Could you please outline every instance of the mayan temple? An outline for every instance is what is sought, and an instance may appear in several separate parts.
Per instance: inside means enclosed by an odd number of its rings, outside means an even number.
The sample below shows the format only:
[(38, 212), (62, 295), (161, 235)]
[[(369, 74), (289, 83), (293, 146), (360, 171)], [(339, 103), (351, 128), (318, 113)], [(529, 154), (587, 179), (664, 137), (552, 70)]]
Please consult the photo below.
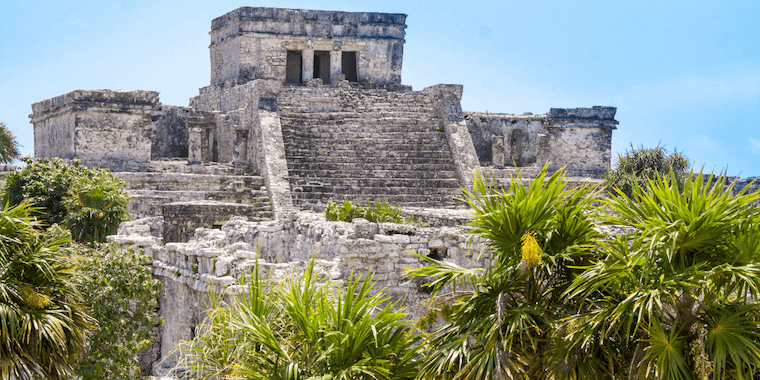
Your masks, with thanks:
[[(119, 235), (108, 239), (144, 248), (154, 257), (153, 270), (162, 280), (161, 313), (164, 320), (154, 349), (142, 358), (147, 372), (154, 360), (157, 373), (171, 365), (170, 350), (180, 339), (188, 339), (202, 319), (207, 293), (232, 288), (256, 257), (274, 264), (300, 263), (318, 250), (323, 266), (339, 277), (355, 269), (374, 268), (376, 277), (392, 296), (418, 300), (427, 296), (402, 276), (403, 268), (422, 264), (405, 250), (448, 258), (468, 268), (478, 264), (474, 253), (481, 246), (464, 235), (465, 205), (456, 199), (473, 181), (473, 172), (481, 170), (504, 186), (517, 169), (528, 178), (549, 162), (550, 172), (565, 167), (573, 183), (596, 183), (610, 167), (612, 130), (616, 130), (615, 107), (552, 108), (544, 115), (462, 111), (463, 84), (439, 84), (416, 90), (402, 83), (402, 72), (407, 14), (241, 7), (212, 20), (209, 46), (211, 66), (210, 83), (184, 107), (161, 104), (157, 91), (77, 90), (32, 104), (36, 158), (80, 159), (87, 166), (107, 168), (123, 179), (132, 198), (128, 207), (135, 221), (123, 225)], [(426, 227), (365, 222), (326, 222), (321, 214), (327, 202), (346, 199), (362, 202), (385, 199), (426, 223)]]

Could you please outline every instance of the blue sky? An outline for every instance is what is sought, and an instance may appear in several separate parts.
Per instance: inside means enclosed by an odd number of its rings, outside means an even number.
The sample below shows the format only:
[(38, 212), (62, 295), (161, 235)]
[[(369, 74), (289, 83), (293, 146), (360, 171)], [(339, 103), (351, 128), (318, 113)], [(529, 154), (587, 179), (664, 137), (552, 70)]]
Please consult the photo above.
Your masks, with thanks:
[(246, 3), (227, 1), (31, 1), (3, 0), (0, 4), (0, 120), (16, 132), (24, 154), (33, 154), (33, 130), (28, 118), (31, 103), (79, 89), (158, 90), (163, 104), (183, 105), (209, 82), (208, 30), (212, 19), (240, 6), (257, 6), (404, 13), (408, 14), (402, 80), (416, 90), (438, 83), (464, 84), (463, 110), (545, 114), (551, 107), (568, 108), (598, 105), (617, 106), (620, 125), (613, 135), (613, 156), (629, 147), (664, 145), (667, 149), (683, 151), (698, 169), (704, 166), (707, 171), (726, 169), (732, 175), (760, 177), (760, 1), (546, 1), (291, 1), (287, 0)]

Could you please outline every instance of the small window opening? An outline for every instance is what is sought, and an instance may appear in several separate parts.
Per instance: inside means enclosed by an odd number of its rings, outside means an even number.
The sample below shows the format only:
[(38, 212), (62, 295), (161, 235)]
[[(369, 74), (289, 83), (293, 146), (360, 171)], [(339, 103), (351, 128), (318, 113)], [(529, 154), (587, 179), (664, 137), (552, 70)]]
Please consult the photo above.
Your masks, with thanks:
[(313, 77), (322, 79), (324, 84), (330, 84), (330, 51), (314, 51), (314, 58)]
[(295, 51), (287, 50), (286, 69), (286, 83), (294, 84), (298, 84), (302, 83), (302, 55), (301, 51)]
[(431, 247), (430, 252), (427, 256), (432, 259), (437, 260), (441, 260), (446, 257), (447, 257), (447, 248), (443, 247), (444, 248), (432, 248)]
[(357, 68), (356, 61), (356, 52), (351, 51), (349, 52), (344, 51), (342, 54), (342, 71), (345, 76), (345, 79), (349, 81), (354, 83), (358, 82)]

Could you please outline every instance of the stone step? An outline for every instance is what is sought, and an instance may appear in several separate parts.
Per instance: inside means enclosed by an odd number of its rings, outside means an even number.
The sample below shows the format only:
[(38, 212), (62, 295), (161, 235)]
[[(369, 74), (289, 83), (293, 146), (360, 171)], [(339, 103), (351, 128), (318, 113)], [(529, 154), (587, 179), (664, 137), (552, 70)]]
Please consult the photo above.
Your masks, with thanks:
[(363, 170), (436, 170), (443, 165), (444, 170), (456, 170), (451, 158), (442, 154), (431, 156), (425, 155), (421, 157), (383, 157), (379, 159), (372, 157), (364, 157), (356, 155), (350, 156), (337, 154), (333, 156), (286, 156), (288, 161), (287, 164), (289, 169), (304, 170), (318, 170), (322, 169), (331, 170), (353, 170), (351, 169)]
[(349, 140), (363, 139), (378, 140), (403, 140), (426, 141), (446, 141), (446, 136), (444, 132), (434, 131), (416, 131), (394, 132), (378, 132), (374, 131), (364, 132), (355, 130), (345, 131), (312, 131), (311, 128), (300, 129), (283, 132), (283, 136), (290, 139)]
[(368, 156), (377, 158), (386, 157), (435, 157), (442, 155), (441, 157), (451, 157), (451, 153), (448, 146), (426, 146), (404, 145), (386, 145), (364, 144), (343, 145), (337, 144), (334, 146), (313, 146), (306, 144), (293, 144), (285, 142), (286, 155), (291, 157), (306, 156), (324, 156), (329, 155), (334, 157), (339, 156), (352, 156), (361, 155), (363, 158)]
[(264, 178), (260, 176), (243, 176), (208, 174), (170, 173), (142, 172), (116, 172), (115, 175), (125, 181), (125, 188), (129, 190), (139, 190), (143, 189), (152, 190), (191, 191), (254, 190), (260, 189), (264, 184)]
[(295, 145), (287, 144), (285, 153), (288, 158), (309, 157), (332, 157), (336, 158), (353, 157), (362, 157), (368, 161), (373, 161), (382, 160), (386, 157), (413, 158), (434, 158), (451, 159), (452, 155), (447, 147), (431, 147), (397, 146), (347, 145), (329, 146), (309, 146), (306, 144)]
[(408, 110), (403, 110), (395, 108), (384, 109), (360, 108), (356, 108), (346, 112), (313, 112), (307, 109), (295, 110), (283, 109), (279, 112), (281, 119), (294, 120), (292, 121), (306, 120), (313, 121), (317, 120), (324, 121), (334, 121), (346, 123), (370, 120), (375, 120), (387, 123), (403, 121), (428, 121), (432, 120), (441, 121), (439, 114), (433, 110), (426, 109)]
[(424, 193), (433, 189), (432, 193), (445, 192), (459, 190), (459, 185), (458, 180), (454, 178), (448, 179), (389, 179), (367, 178), (347, 178), (323, 179), (309, 178), (305, 179), (296, 177), (290, 179), (292, 191), (311, 192), (309, 191), (326, 192), (346, 192), (353, 193), (378, 192), (377, 189), (382, 189), (381, 193), (384, 192), (389, 194)]
[[(411, 125), (440, 125), (442, 121), (439, 117), (422, 113), (383, 114), (381, 113), (370, 114), (357, 112), (348, 113), (344, 117), (340, 117), (340, 113), (313, 113), (305, 112), (296, 114), (284, 112), (280, 114), (281, 124), (294, 125), (346, 125), (369, 126), (387, 126), (408, 124)], [(367, 124), (370, 122), (374, 124)]]
[(413, 202), (424, 202), (433, 200), (439, 203), (449, 203), (454, 204), (460, 202), (455, 199), (461, 197), (461, 192), (412, 194), (406, 193), (389, 193), (381, 191), (368, 191), (366, 188), (364, 192), (330, 191), (292, 192), (294, 199), (307, 200), (312, 202), (321, 200), (324, 202), (331, 200), (335, 202), (342, 201), (344, 197), (354, 201), (361, 200), (365, 205), (367, 201), (383, 200), (387, 199), (390, 204), (397, 204)]
[(267, 191), (266, 190), (230, 191), (216, 191), (160, 190), (133, 190), (125, 190), (131, 197), (128, 206), (128, 211), (133, 218), (138, 218), (150, 216), (161, 216), (161, 206), (166, 203), (179, 202), (204, 201), (209, 200), (223, 201), (227, 203), (247, 204), (251, 205), (255, 209), (268, 212), (272, 210)]
[(295, 204), (304, 209), (311, 209), (317, 211), (324, 211), (325, 205), (328, 201), (339, 203), (346, 199), (360, 204), (358, 205), (365, 206), (370, 201), (388, 200), (389, 204), (397, 206), (410, 207), (463, 208), (467, 208), (466, 204), (455, 199), (458, 195), (387, 195), (382, 193), (370, 194), (346, 194), (324, 193), (293, 193), (293, 199)]
[(259, 176), (253, 172), (250, 165), (241, 165), (230, 163), (207, 162), (207, 163), (189, 165), (187, 159), (161, 159), (150, 162), (149, 172), (164, 173), (172, 173), (224, 175)]
[(433, 153), (415, 154), (399, 157), (395, 155), (391, 156), (363, 156), (359, 154), (341, 154), (334, 152), (323, 152), (323, 154), (313, 153), (307, 156), (298, 156), (286, 155), (289, 168), (298, 169), (319, 169), (323, 167), (327, 169), (339, 169), (341, 168), (350, 169), (359, 164), (361, 170), (383, 169), (392, 170), (396, 169), (401, 170), (415, 170), (408, 165), (454, 165), (452, 161), (451, 156), (443, 153)]
[(439, 129), (442, 128), (440, 124), (432, 123), (422, 123), (418, 124), (408, 123), (396, 123), (389, 125), (378, 124), (378, 123), (367, 122), (360, 125), (354, 124), (324, 124), (310, 123), (282, 125), (283, 136), (288, 136), (299, 132), (322, 133), (331, 134), (344, 132), (347, 133), (359, 133), (363, 134), (380, 133), (406, 134), (411, 133), (429, 133), (438, 132), (445, 133)]
[(420, 168), (405, 170), (385, 170), (381, 169), (373, 170), (354, 170), (328, 169), (323, 169), (303, 170), (293, 169), (289, 169), (289, 174), (291, 178), (300, 178), (304, 179), (313, 178), (348, 178), (352, 177), (363, 178), (400, 178), (437, 179), (443, 179), (456, 178), (456, 173), (454, 169), (446, 170), (427, 170)]
[(393, 138), (375, 138), (358, 136), (358, 137), (347, 138), (337, 137), (333, 138), (317, 137), (311, 138), (307, 136), (287, 136), (283, 135), (286, 146), (305, 145), (309, 145), (318, 146), (322, 145), (331, 146), (339, 146), (343, 145), (354, 146), (392, 146), (407, 147), (411, 146), (415, 147), (431, 149), (440, 149), (448, 146), (448, 142), (442, 138), (427, 139), (410, 137), (408, 138), (399, 137)]

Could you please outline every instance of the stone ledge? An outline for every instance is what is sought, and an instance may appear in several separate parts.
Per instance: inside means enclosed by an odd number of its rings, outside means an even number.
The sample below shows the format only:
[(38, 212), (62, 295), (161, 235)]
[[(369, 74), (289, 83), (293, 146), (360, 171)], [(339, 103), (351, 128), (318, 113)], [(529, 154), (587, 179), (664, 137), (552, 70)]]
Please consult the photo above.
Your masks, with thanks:
[(58, 110), (66, 106), (92, 107), (96, 108), (111, 107), (127, 108), (136, 106), (141, 109), (144, 107), (151, 108), (160, 104), (158, 97), (159, 93), (155, 91), (133, 90), (134, 91), (111, 90), (73, 90), (68, 93), (31, 104), (33, 112), (30, 118), (37, 118), (46, 113), (50, 113)]

